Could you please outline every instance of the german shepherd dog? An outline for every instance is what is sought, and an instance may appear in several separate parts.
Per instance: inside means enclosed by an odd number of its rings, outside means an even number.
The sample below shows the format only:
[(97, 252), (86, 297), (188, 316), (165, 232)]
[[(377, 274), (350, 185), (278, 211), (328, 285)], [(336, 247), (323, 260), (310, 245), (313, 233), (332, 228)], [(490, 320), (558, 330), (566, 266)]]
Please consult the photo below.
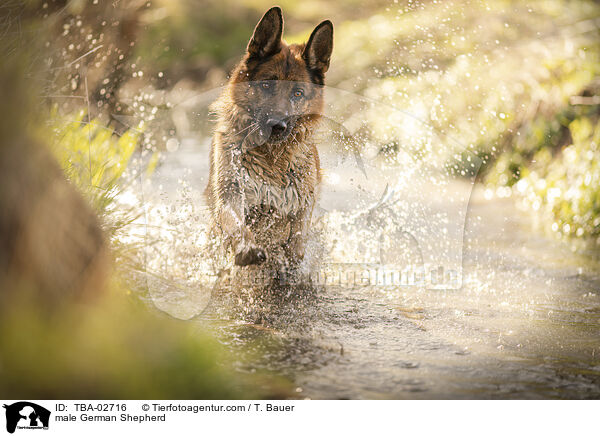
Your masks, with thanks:
[(239, 266), (256, 265), (281, 254), (286, 265), (297, 265), (304, 257), (305, 245), (321, 178), (318, 151), (310, 139), (322, 113), (324, 76), (328, 69), (333, 46), (333, 24), (327, 20), (317, 25), (306, 44), (287, 44), (282, 40), (283, 22), (281, 8), (275, 6), (265, 13), (255, 29), (243, 58), (233, 71), (227, 87), (212, 108), (218, 118), (211, 147), (209, 181), (205, 192), (213, 221), (213, 227), (220, 232), (233, 254), (235, 264)]

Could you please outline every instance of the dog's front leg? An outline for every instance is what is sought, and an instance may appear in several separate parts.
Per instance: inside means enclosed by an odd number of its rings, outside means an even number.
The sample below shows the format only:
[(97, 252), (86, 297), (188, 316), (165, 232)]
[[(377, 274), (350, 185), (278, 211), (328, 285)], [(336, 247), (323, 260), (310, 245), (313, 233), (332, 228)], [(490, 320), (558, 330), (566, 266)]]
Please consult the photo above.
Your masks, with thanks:
[(239, 266), (245, 266), (255, 264), (259, 264), (265, 261), (267, 257), (266, 252), (255, 244), (254, 236), (245, 223), (242, 203), (240, 198), (230, 198), (228, 201), (222, 201), (218, 211), (218, 219), (220, 226), (231, 245), (234, 255), (235, 264)]
[(305, 253), (305, 246), (309, 227), (312, 215), (313, 206), (311, 205), (299, 211), (290, 221), (290, 234), (284, 248), (289, 261), (293, 264), (298, 264), (303, 260)]

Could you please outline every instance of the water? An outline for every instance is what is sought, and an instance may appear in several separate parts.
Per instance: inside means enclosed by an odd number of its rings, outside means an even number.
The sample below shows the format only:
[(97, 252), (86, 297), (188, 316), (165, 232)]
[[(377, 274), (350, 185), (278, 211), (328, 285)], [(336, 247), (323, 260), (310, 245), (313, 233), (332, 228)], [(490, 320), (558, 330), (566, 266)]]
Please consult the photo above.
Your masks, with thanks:
[[(462, 288), (448, 290), (428, 289), (424, 286), (300, 286), (258, 291), (242, 286), (223, 286), (223, 275), (198, 273), (226, 268), (222, 260), (214, 260), (198, 247), (208, 244), (204, 227), (206, 215), (200, 194), (207, 180), (207, 145), (183, 144), (154, 175), (153, 189), (145, 189), (145, 202), (164, 212), (155, 216), (163, 240), (147, 251), (148, 263), (156, 273), (150, 283), (154, 302), (162, 311), (212, 330), (231, 352), (239, 371), (269, 371), (286, 377), (295, 385), (297, 398), (329, 399), (456, 398), (600, 398), (600, 265), (571, 251), (564, 243), (552, 240), (533, 230), (531, 216), (515, 207), (513, 199), (486, 199), (482, 189), (461, 181), (449, 181), (450, 190), (469, 200), (465, 221), (457, 223), (464, 245), (462, 262)], [(319, 220), (332, 216), (349, 203), (357, 205), (356, 189), (348, 184), (351, 177), (340, 166), (335, 184), (324, 189)], [(433, 189), (420, 195), (432, 210), (460, 212), (461, 204)], [(414, 240), (387, 249), (386, 255), (407, 260), (414, 256)], [(369, 181), (372, 194), (383, 192), (385, 179)], [(320, 236), (326, 259), (331, 249), (327, 235)], [(352, 244), (336, 254), (338, 261), (345, 256), (352, 256)], [(329, 220), (329, 230), (340, 230), (342, 221)], [(365, 205), (377, 198), (366, 192)], [(345, 227), (348, 242), (356, 239)], [(323, 167), (336, 156), (325, 156)], [(355, 232), (365, 231), (356, 224)]]

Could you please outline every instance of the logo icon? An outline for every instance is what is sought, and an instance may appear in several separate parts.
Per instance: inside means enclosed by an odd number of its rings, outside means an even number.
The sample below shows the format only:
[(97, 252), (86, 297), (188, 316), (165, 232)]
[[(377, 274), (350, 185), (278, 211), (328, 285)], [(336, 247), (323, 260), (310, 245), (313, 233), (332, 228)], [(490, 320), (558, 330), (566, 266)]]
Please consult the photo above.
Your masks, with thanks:
[(2, 405), (6, 410), (6, 428), (9, 433), (14, 433), (16, 429), (48, 429), (51, 412), (45, 408), (30, 402), (23, 401), (14, 403), (11, 405)]

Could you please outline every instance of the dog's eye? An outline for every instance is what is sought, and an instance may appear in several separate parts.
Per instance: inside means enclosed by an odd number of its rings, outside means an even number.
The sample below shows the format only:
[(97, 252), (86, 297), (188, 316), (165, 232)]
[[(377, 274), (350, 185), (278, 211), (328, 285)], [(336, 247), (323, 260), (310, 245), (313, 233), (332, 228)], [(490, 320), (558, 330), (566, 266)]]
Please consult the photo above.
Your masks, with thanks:
[(295, 91), (294, 89), (293, 96), (295, 98), (299, 98), (303, 97), (304, 93), (305, 92), (301, 89), (296, 89)]

